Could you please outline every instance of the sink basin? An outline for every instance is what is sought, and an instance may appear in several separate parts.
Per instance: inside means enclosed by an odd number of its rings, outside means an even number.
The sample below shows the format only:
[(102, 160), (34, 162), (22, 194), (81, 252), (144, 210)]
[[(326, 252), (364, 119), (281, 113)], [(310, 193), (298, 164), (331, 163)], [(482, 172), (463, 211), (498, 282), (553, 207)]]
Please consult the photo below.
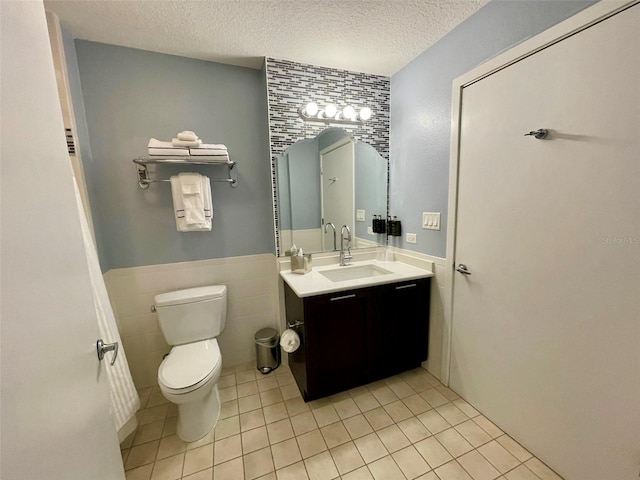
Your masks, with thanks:
[(391, 272), (375, 265), (370, 265), (350, 266), (345, 266), (330, 270), (320, 271), (319, 273), (334, 282), (339, 282), (343, 281), (364, 279), (377, 276), (390, 274)]

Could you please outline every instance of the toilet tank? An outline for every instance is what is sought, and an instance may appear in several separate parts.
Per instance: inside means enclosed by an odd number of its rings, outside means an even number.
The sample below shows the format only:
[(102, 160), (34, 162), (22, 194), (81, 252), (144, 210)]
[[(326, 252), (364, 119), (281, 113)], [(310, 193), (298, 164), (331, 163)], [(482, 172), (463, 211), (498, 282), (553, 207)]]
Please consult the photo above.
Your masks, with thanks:
[(215, 285), (187, 289), (159, 294), (154, 297), (156, 311), (158, 315), (159, 325), (168, 344), (173, 345), (178, 345), (213, 338), (221, 334), (225, 327), (227, 308), (227, 289), (225, 285)]

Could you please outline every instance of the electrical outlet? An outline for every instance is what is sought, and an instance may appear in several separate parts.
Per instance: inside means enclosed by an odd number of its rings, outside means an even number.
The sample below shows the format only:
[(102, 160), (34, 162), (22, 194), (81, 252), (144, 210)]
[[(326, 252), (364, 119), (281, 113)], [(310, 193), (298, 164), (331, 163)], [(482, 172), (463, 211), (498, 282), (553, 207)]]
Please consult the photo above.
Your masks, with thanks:
[(409, 243), (416, 244), (416, 234), (414, 233), (406, 233), (406, 242)]
[(440, 213), (432, 212), (423, 212), (422, 217), (422, 228), (425, 229), (440, 230)]
[(372, 235), (374, 235), (373, 229), (370, 225), (368, 228), (367, 226), (367, 234)]
[(365, 221), (366, 214), (365, 210), (361, 209), (357, 209), (359, 210), (356, 210), (356, 221)]

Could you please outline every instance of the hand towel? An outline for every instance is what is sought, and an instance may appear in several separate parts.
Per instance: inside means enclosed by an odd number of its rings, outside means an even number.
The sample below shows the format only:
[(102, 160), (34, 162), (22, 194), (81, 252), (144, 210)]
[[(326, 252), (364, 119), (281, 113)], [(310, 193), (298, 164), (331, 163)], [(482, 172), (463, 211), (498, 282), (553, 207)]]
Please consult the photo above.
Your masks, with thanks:
[(189, 157), (189, 148), (148, 148), (148, 154), (151, 156), (174, 157)]
[(198, 139), (194, 141), (184, 141), (174, 137), (171, 143), (173, 147), (198, 147), (202, 144), (202, 140)]
[(151, 148), (173, 148), (173, 146), (170, 142), (166, 142), (158, 140), (154, 138), (151, 138), (148, 143), (148, 147)]
[(186, 147), (177, 147), (172, 144), (172, 142), (168, 142), (160, 141), (154, 138), (151, 138), (148, 143), (148, 154), (154, 156), (189, 156), (189, 149)]
[(151, 138), (148, 143), (148, 148), (159, 148), (166, 149), (179, 148), (183, 148), (174, 146), (172, 142), (161, 141), (154, 138)]
[(171, 177), (172, 196), (177, 230), (181, 232), (194, 231), (210, 231), (213, 211), (210, 182), (208, 177), (195, 173), (188, 173), (184, 172)]
[(198, 136), (192, 131), (183, 131), (181, 132), (180, 132), (176, 135), (179, 140), (184, 141), (196, 141), (198, 140)]

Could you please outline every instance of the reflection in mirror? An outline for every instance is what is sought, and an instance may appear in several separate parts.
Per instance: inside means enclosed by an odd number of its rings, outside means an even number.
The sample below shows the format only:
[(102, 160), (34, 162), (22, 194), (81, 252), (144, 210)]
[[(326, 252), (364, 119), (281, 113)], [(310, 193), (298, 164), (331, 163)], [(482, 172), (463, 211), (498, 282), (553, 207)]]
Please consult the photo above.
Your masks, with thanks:
[(387, 161), (370, 145), (354, 140), (351, 135), (339, 128), (326, 128), (315, 138), (302, 140), (289, 147), (276, 161), (277, 177), (277, 195), (279, 219), (279, 251), (281, 256), (286, 255), (294, 244), (308, 253), (328, 252), (340, 249), (340, 231), (342, 225), (348, 225), (352, 234), (351, 248), (360, 248), (386, 244), (386, 235), (371, 233), (373, 215), (379, 215), (385, 219), (387, 214)]

